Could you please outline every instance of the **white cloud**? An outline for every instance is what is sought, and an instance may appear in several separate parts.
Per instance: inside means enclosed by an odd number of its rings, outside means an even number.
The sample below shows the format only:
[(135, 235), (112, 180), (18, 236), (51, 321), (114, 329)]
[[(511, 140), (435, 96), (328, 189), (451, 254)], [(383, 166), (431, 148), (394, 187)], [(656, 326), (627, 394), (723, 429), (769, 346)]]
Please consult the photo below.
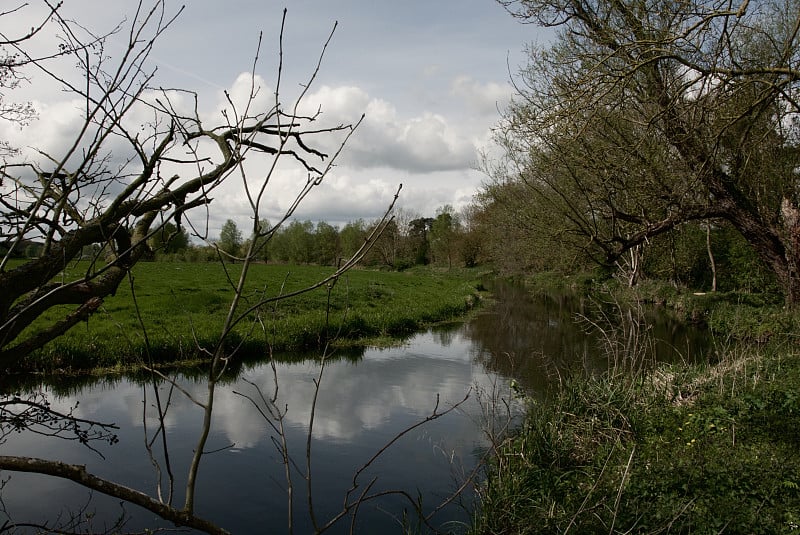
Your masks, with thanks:
[(263, 77), (248, 72), (240, 73), (227, 91), (230, 102), (223, 92), (219, 94), (219, 102), (216, 117), (210, 117), (211, 120), (222, 121), (222, 112), (227, 114), (231, 122), (235, 122), (237, 117), (247, 116), (251, 117), (259, 115), (273, 108), (275, 100), (274, 90), (269, 85)]
[(450, 91), (451, 95), (462, 100), (469, 111), (475, 113), (492, 116), (497, 116), (499, 110), (503, 110), (509, 102), (514, 92), (512, 86), (508, 83), (499, 83), (493, 82), (481, 83), (468, 76), (460, 76), (452, 81)]
[(19, 128), (16, 124), (6, 121), (0, 121), (0, 135), (4, 140), (8, 140), (11, 145), (22, 150), (26, 158), (39, 160), (43, 158), (37, 151), (45, 153), (57, 160), (61, 158), (74, 140), (75, 135), (83, 121), (82, 101), (75, 99), (50, 103), (36, 102), (32, 103), (37, 112), (37, 117), (27, 127)]
[[(400, 203), (427, 215), (443, 204), (461, 205), (465, 200), (465, 191), (473, 190), (479, 182), (471, 168), (476, 160), (476, 142), (461, 134), (442, 114), (426, 113), (404, 118), (391, 102), (371, 96), (356, 86), (324, 86), (308, 96), (301, 113), (313, 113), (321, 106), (320, 126), (351, 123), (365, 113), (365, 120), (347, 145), (337, 164), (323, 182), (303, 202), (296, 213), (296, 218), (327, 221), (340, 225), (359, 218), (374, 219), (382, 215), (400, 184), (404, 185)], [(81, 103), (78, 99), (38, 103), (41, 118), (21, 131), (4, 122), (0, 135), (19, 145), (32, 145), (59, 158), (67, 150), (83, 122)], [(225, 219), (232, 218), (246, 234), (253, 219), (241, 176), (235, 173), (212, 193), (213, 201), (207, 214), (204, 208), (188, 216), (202, 233), (208, 225), (208, 237), (215, 238)], [(259, 217), (278, 221), (293, 202), (308, 178), (308, 172), (285, 156), (283, 162), (269, 179), (259, 210)], [(238, 110), (243, 110), (253, 90), (256, 95), (250, 110), (266, 110), (272, 105), (273, 91), (262, 77), (241, 73), (227, 91)], [(271, 165), (271, 156), (251, 152), (243, 165), (252, 193), (262, 184)], [(186, 92), (147, 92), (145, 99), (151, 103), (168, 99), (175, 110), (188, 115), (194, 112), (194, 101)], [(220, 111), (231, 108), (227, 98), (220, 91), (211, 106), (201, 98), (199, 111), (206, 127), (224, 121)], [(134, 107), (126, 119), (126, 125), (133, 133), (142, 130), (139, 126), (153, 119), (153, 108), (144, 105)], [(342, 136), (324, 134), (314, 140), (305, 140), (331, 154), (338, 148)], [(166, 163), (161, 170), (165, 177), (177, 172), (188, 177), (197, 170)], [(124, 139), (112, 139), (115, 161), (122, 161), (127, 149)], [(199, 157), (217, 157), (214, 147), (200, 145)], [(173, 156), (181, 156), (184, 150), (177, 146)], [(27, 157), (40, 159), (34, 151), (28, 151)], [(314, 161), (321, 167), (328, 162)]]
[(441, 115), (427, 112), (409, 117), (403, 117), (394, 105), (384, 100), (371, 97), (362, 89), (352, 86), (323, 87), (307, 96), (303, 112), (309, 113), (321, 108), (324, 124), (353, 123), (364, 113), (366, 117), (348, 144), (342, 158), (342, 164), (358, 168), (389, 167), (410, 172), (425, 172), (469, 168), (475, 161), (475, 146), (472, 140), (462, 135)]
[[(467, 7), (451, 0), (439, 6), (398, 10), (378, 3), (366, 9), (341, 10), (332, 5), (292, 6), (284, 41), (281, 90), (285, 112), (291, 111), (291, 99), (301, 92), (315, 66), (321, 44), (335, 19), (341, 23), (300, 112), (312, 114), (322, 109), (316, 126), (349, 124), (365, 117), (327, 179), (301, 206), (297, 216), (314, 220), (344, 221), (379, 216), (400, 182), (404, 184), (400, 203), (427, 216), (444, 203), (458, 206), (469, 199), (482, 180), (474, 170), (478, 150), (489, 146), (489, 128), (497, 122), (497, 109), (504, 106), (513, 90), (507, 82), (507, 65), (519, 63), (523, 44), (531, 33), (495, 5), (478, 4)], [(242, 18), (208, 0), (193, 2), (157, 43), (149, 67), (159, 67), (154, 85), (198, 90), (198, 109), (206, 127), (222, 123), (221, 111), (229, 106), (220, 89), (225, 86), (239, 110), (250, 95), (251, 86), (258, 88), (253, 108), (261, 111), (272, 109), (277, 74), (279, 18), (271, 17), (283, 7), (271, 1), (252, 5), (251, 16)], [(81, 102), (67, 100), (46, 78), (30, 70), (31, 82), (10, 98), (18, 101), (35, 100), (41, 111), (41, 119), (19, 133), (12, 125), (0, 123), (0, 136), (19, 146), (33, 145), (61, 157), (80, 123)], [(74, 0), (63, 7), (65, 15), (102, 34), (126, 17), (130, 24), (137, 2), (121, 1), (112, 8), (85, 0)], [(243, 227), (249, 223), (249, 208), (238, 178), (213, 193), (214, 201), (209, 209), (212, 237), (226, 218), (232, 217)], [(282, 168), (274, 177), (262, 202), (263, 217), (276, 218), (291, 202), (307, 174)], [(0, 26), (30, 27), (45, 11), (36, 3), (12, 16), (0, 18)], [(195, 101), (188, 93), (169, 92), (170, 99), (182, 112), (193, 113)], [(250, 178), (263, 178), (266, 159), (250, 154), (245, 165)], [(56, 44), (54, 31), (42, 32), (31, 45), (37, 51), (51, 51)], [(254, 78), (248, 71), (255, 39), (262, 29), (265, 35)], [(71, 79), (80, 76), (70, 60), (51, 62), (49, 67)], [(342, 137), (326, 135), (312, 143), (331, 154)], [(110, 40), (106, 52), (115, 57), (124, 50), (125, 31)], [(211, 43), (208, 38), (220, 25), (234, 28), (224, 41)], [(151, 110), (137, 109), (130, 115), (131, 124), (152, 119)], [(124, 160), (123, 141), (114, 140), (114, 165)], [(174, 13), (180, 6), (169, 0), (168, 11)], [(197, 221), (205, 219), (205, 210), (197, 210)], [(173, 165), (164, 165), (161, 173), (172, 172)]]

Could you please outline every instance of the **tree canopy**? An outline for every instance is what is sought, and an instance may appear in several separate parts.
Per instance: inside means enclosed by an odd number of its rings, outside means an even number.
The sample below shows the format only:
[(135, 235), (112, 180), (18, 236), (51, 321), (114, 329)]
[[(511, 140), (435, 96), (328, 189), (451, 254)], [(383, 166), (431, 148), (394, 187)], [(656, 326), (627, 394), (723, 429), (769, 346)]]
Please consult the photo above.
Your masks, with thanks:
[(229, 255), (234, 257), (240, 254), (240, 250), (243, 242), (242, 233), (234, 221), (230, 219), (227, 219), (221, 228), (219, 240), (217, 246), (224, 252)]
[(800, 4), (792, 0), (778, 0), (765, 2), (638, 0), (605, 2), (589, 0), (523, 0), (501, 2), (516, 18), (558, 29), (551, 44), (530, 48), (530, 61), (516, 81), (518, 93), (497, 133), (508, 159), (490, 170), (495, 180), (485, 191), (490, 199), (507, 203), (527, 212), (519, 220), (532, 232), (538, 232), (602, 263), (637, 270), (640, 255), (652, 239), (692, 221), (726, 221), (741, 234), (781, 283), (788, 303), (800, 302), (800, 282), (797, 271), (800, 258), (800, 213), (798, 209), (797, 171), (800, 161), (798, 120), (800, 79)]

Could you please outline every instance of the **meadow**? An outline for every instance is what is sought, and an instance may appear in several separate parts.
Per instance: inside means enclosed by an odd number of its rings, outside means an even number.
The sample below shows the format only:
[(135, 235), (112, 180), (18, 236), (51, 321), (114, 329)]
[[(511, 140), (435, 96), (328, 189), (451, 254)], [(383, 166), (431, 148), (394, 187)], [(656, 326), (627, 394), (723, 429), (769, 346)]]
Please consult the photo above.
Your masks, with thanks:
[[(121, 285), (115, 296), (106, 299), (99, 312), (26, 360), (26, 370), (45, 372), (137, 367), (143, 364), (169, 364), (197, 361), (220, 340), (224, 320), (229, 311), (241, 265), (222, 266), (217, 263), (150, 262), (134, 267), (130, 283)], [(270, 352), (300, 352), (317, 351), (327, 344), (338, 347), (393, 344), (426, 325), (462, 316), (479, 301), (477, 271), (420, 269), (398, 272), (352, 269), (335, 282), (287, 299), (267, 302), (242, 319), (224, 339), (228, 351), (251, 360), (265, 357)], [(331, 266), (251, 265), (239, 313), (262, 302), (309, 287), (333, 273)], [(77, 262), (64, 271), (64, 280), (78, 278), (90, 266)], [(69, 312), (69, 307), (48, 311), (43, 321), (53, 321)]]

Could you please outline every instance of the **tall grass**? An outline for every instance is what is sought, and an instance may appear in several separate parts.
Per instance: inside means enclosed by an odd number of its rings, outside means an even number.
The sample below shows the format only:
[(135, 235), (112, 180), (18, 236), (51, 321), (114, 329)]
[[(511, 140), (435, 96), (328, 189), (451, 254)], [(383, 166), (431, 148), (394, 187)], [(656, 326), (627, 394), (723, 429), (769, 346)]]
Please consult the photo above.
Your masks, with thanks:
[(475, 517), (474, 533), (509, 534), (564, 533), (786, 533), (800, 530), (800, 361), (793, 345), (744, 346), (731, 343), (718, 346), (715, 360), (691, 365), (685, 363), (647, 367), (630, 363), (619, 366), (626, 353), (633, 358), (645, 340), (622, 342), (623, 335), (646, 336), (646, 331), (628, 323), (604, 335), (612, 362), (608, 373), (591, 377), (577, 374), (564, 377), (560, 388), (545, 400), (528, 399), (524, 423), (500, 443), (479, 493), (481, 506)]

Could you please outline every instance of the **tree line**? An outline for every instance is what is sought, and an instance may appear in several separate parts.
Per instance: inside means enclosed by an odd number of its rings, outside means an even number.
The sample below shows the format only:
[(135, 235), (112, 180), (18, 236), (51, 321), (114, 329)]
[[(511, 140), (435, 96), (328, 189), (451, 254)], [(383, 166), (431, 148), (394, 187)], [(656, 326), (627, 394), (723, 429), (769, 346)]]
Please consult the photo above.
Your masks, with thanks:
[[(800, 40), (800, 5), (794, 0), (709, 2), (557, 0), (500, 0), (510, 14), (524, 22), (558, 30), (552, 41), (530, 46), (530, 57), (515, 78), (516, 95), (493, 132), (503, 157), (482, 163), (488, 179), (469, 207), (458, 214), (445, 206), (432, 218), (396, 218), (362, 262), (394, 268), (430, 263), (443, 266), (489, 264), (501, 272), (600, 270), (633, 285), (650, 276), (701, 289), (772, 291), (792, 307), (800, 302)], [(273, 260), (329, 263), (339, 254), (314, 244), (313, 236), (329, 234), (328, 246), (334, 244), (330, 228), (311, 228), (309, 223), (291, 223), (266, 249)], [(368, 225), (355, 222), (340, 230), (336, 247), (347, 250), (347, 236), (360, 234)], [(298, 244), (301, 234), (308, 244), (295, 252), (284, 242)]]
[[(372, 242), (369, 250), (360, 260), (360, 265), (376, 268), (402, 270), (415, 265), (433, 265), (441, 267), (474, 267), (480, 260), (479, 242), (467, 209), (458, 212), (449, 204), (437, 209), (434, 217), (424, 217), (403, 209), (397, 209), (389, 222), (383, 222), (384, 229)], [(365, 244), (381, 222), (358, 219), (347, 223), (340, 228), (324, 221), (296, 220), (274, 226), (265, 218), (258, 222), (262, 231), (254, 243), (257, 260), (274, 263), (309, 264), (334, 266), (351, 257)], [(186, 229), (169, 222), (150, 238), (149, 244), (153, 252), (152, 260), (217, 261), (221, 256), (234, 261), (250, 249), (253, 238), (247, 237), (234, 220), (228, 218), (223, 225), (217, 238), (201, 245), (193, 244)]]

